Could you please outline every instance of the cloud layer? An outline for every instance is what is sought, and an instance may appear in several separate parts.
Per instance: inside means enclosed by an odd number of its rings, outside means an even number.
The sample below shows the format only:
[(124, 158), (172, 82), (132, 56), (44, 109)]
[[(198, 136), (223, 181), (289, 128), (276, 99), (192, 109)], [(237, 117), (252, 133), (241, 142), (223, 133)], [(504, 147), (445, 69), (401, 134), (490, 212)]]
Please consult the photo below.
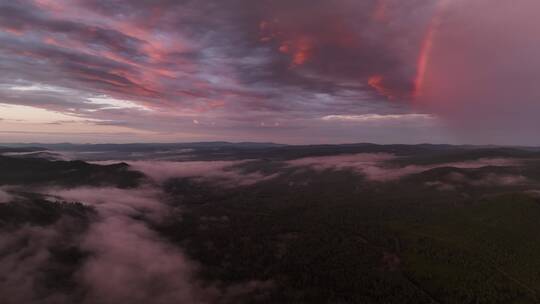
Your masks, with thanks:
[[(272, 288), (272, 283), (255, 281), (235, 284), (225, 284), (221, 282), (203, 282), (197, 278), (198, 265), (184, 254), (181, 248), (164, 239), (155, 231), (150, 228), (150, 224), (161, 223), (170, 215), (180, 216), (177, 209), (168, 205), (166, 195), (157, 186), (145, 185), (135, 189), (83, 187), (71, 188), (33, 188), (51, 201), (59, 200), (73, 202), (80, 202), (95, 209), (96, 215), (85, 225), (70, 216), (65, 216), (50, 226), (37, 226), (25, 225), (8, 230), (0, 230), (0, 292), (7, 300), (6, 304), (48, 304), (81, 303), (86, 304), (127, 302), (136, 304), (151, 303), (163, 304), (174, 303), (234, 303), (236, 298), (256, 291)], [(54, 250), (76, 248), (86, 256), (75, 265), (66, 266), (55, 262)], [(219, 168), (211, 165), (198, 169), (193, 168), (185, 175), (214, 180), (212, 172)], [(47, 278), (47, 272), (60, 270), (72, 266), (68, 284), (59, 277)], [(50, 288), (50, 284), (61, 284), (60, 289)], [(179, 172), (169, 177), (181, 176)], [(235, 179), (226, 185), (239, 181)]]
[[(356, 154), (332, 156), (312, 157), (296, 159), (287, 162), (289, 166), (297, 167), (308, 166), (318, 171), (329, 170), (353, 170), (365, 176), (368, 180), (382, 182), (395, 180), (408, 175), (424, 172), (436, 168), (449, 167), (467, 169), (473, 169), (491, 166), (517, 166), (521, 163), (517, 160), (505, 158), (482, 158), (475, 160), (456, 162), (441, 163), (430, 165), (414, 165), (396, 166), (387, 162), (397, 158), (395, 155), (386, 153), (361, 153)], [(500, 176), (496, 176), (486, 180), (487, 184), (491, 180), (495, 181)]]
[(4, 189), (4, 187), (0, 187), (0, 203), (7, 203), (11, 201), (14, 197), (14, 196)]
[(425, 53), (426, 60), (425, 75), (417, 102), (426, 109), (443, 117), (460, 137), (469, 142), (487, 142), (511, 144), (540, 144), (534, 134), (540, 126), (538, 118), (540, 90), (537, 84), (540, 74), (540, 62), (532, 55), (540, 52), (540, 34), (536, 29), (539, 23), (535, 13), (540, 9), (540, 2), (533, 0), (520, 0), (509, 2), (482, 0), (465, 1), (465, 0), (443, 2), (432, 24), (432, 34), (429, 38), (429, 46)]
[(163, 183), (170, 179), (177, 178), (193, 178), (196, 180), (208, 181), (223, 186), (242, 186), (251, 185), (261, 181), (268, 180), (277, 176), (275, 175), (267, 175), (257, 172), (248, 173), (242, 172), (237, 166), (247, 161), (184, 161), (180, 162), (170, 161), (132, 161), (128, 162), (133, 169), (142, 172), (153, 180), (159, 183)]
[[(49, 140), (63, 133), (69, 136), (76, 130), (87, 138), (103, 132), (111, 138), (127, 135), (131, 138), (171, 140), (222, 139), (250, 139), (261, 138), (287, 142), (306, 142), (306, 130), (317, 130), (325, 141), (349, 141), (358, 125), (390, 134), (401, 126), (400, 117), (376, 126), (357, 121), (354, 125), (321, 119), (330, 115), (398, 115), (411, 113), (407, 103), (413, 95), (417, 56), (424, 31), (435, 8), (431, 0), (416, 0), (406, 4), (395, 0), (282, 1), (161, 1), (154, 3), (143, 1), (117, 1), (113, 4), (97, 0), (60, 1), (24, 0), (1, 3), (0, 24), (0, 103), (41, 108), (50, 111), (41, 116), (50, 120), (32, 128), (37, 120), (16, 121), (16, 115), (5, 115), (3, 133), (25, 137), (21, 123), (26, 123), (25, 132), (38, 133)], [(432, 134), (415, 135), (415, 141), (434, 139)], [(423, 128), (405, 119), (412, 130)], [(29, 108), (16, 108), (25, 114)]]
[(532, 130), (537, 130), (539, 64), (535, 58), (540, 48), (535, 13), (540, 7), (536, 0), (517, 0), (511, 4), (486, 0), (334, 0), (302, 0), (160, 1), (44, 0), (3, 1), (0, 6), (0, 105), (3, 109), (0, 124), (5, 140), (136, 141), (256, 140), (298, 143), (373, 141), (384, 143), (444, 142), (467, 141), (487, 143), (538, 143)]

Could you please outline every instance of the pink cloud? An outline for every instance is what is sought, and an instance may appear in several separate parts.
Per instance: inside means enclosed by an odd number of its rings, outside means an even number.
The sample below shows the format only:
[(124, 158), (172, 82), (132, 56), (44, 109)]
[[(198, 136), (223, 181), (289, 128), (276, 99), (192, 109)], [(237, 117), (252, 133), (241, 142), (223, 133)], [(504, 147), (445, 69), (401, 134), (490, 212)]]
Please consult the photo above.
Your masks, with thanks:
[(102, 215), (114, 215), (135, 216), (144, 213), (154, 218), (159, 219), (167, 210), (166, 206), (160, 202), (164, 195), (157, 189), (147, 186), (135, 189), (106, 188), (84, 187), (66, 189), (51, 189), (47, 190), (48, 194), (62, 199), (68, 201), (80, 202), (94, 207), (98, 209)]
[(3, 203), (7, 203), (11, 201), (14, 197), (12, 194), (7, 191), (6, 191), (5, 187), (0, 187), (0, 204)]
[(154, 180), (160, 183), (172, 178), (176, 178), (189, 177), (201, 180), (213, 181), (223, 186), (245, 186), (254, 184), (262, 181), (272, 179), (278, 175), (264, 175), (258, 172), (248, 173), (241, 172), (239, 168), (233, 167), (246, 162), (246, 160), (242, 161), (185, 161), (181, 162), (169, 161), (128, 161), (129, 165), (134, 169), (142, 172)]
[(540, 77), (540, 62), (534, 58), (540, 51), (540, 32), (535, 30), (539, 25), (536, 13), (540, 8), (540, 2), (533, 0), (499, 1), (480, 0), (449, 0), (439, 13), (436, 28), (432, 34), (429, 58), (425, 59), (427, 65), (424, 78), (423, 88), (418, 103), (423, 109), (434, 112), (444, 119), (459, 137), (470, 142), (514, 144), (518, 143), (538, 144), (534, 135), (540, 126), (537, 116), (540, 109), (538, 98), (540, 91), (537, 81)]
[(127, 217), (112, 216), (94, 224), (82, 242), (82, 248), (89, 250), (94, 253), (78, 272), (77, 276), (89, 293), (84, 303), (118, 303), (122, 302), (135, 303), (196, 303), (203, 302), (204, 293), (197, 290), (196, 284), (192, 283), (195, 266), (178, 248), (169, 245), (146, 227), (143, 223), (135, 221)]
[(479, 168), (489, 166), (516, 166), (520, 164), (518, 160), (503, 158), (482, 158), (475, 160), (459, 162), (442, 163), (430, 165), (417, 165), (395, 166), (384, 162), (396, 159), (395, 155), (384, 153), (363, 153), (359, 154), (302, 158), (286, 162), (293, 167), (308, 166), (320, 171), (323, 170), (343, 170), (347, 169), (356, 171), (372, 181), (388, 181), (395, 180), (408, 175), (419, 173), (432, 169), (442, 167), (451, 167), (467, 169)]
[[(76, 201), (93, 206), (98, 213), (98, 219), (90, 224), (88, 231), (82, 235), (78, 245), (83, 250), (92, 254), (77, 271), (75, 277), (79, 289), (84, 291), (85, 297), (81, 303), (86, 304), (98, 303), (111, 304), (126, 302), (135, 304), (154, 303), (160, 304), (177, 303), (214, 303), (220, 299), (232, 298), (263, 288), (271, 288), (271, 283), (258, 281), (241, 283), (218, 289), (219, 282), (202, 282), (196, 279), (198, 264), (187, 257), (179, 247), (170, 243), (148, 227), (147, 223), (139, 218), (148, 217), (154, 221), (163, 220), (162, 216), (168, 214), (172, 211), (171, 207), (164, 203), (165, 197), (158, 189), (147, 186), (135, 189), (97, 188), (48, 189), (47, 194), (69, 201)], [(45, 240), (43, 246), (50, 244)]]

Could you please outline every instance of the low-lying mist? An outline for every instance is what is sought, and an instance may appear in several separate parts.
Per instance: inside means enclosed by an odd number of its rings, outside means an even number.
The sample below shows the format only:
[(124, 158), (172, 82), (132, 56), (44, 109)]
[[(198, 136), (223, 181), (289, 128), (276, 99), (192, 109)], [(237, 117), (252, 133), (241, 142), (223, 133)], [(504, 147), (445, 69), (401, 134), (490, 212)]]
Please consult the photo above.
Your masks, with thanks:
[[(25, 208), (26, 201), (41, 199), (47, 204), (53, 204), (60, 215), (52, 224), (37, 224), (30, 222), (7, 226), (0, 230), (0, 290), (5, 304), (130, 303), (136, 304), (149, 303), (165, 304), (172, 303), (233, 303), (243, 296), (259, 290), (272, 290), (272, 281), (249, 281), (233, 284), (203, 280), (200, 276), (201, 265), (186, 253), (184, 248), (161, 235), (154, 227), (172, 219), (181, 221), (184, 210), (165, 189), (167, 183), (176, 179), (188, 179), (195, 183), (206, 183), (219, 190), (242, 191), (276, 181), (303, 178), (297, 173), (309, 170), (321, 175), (328, 171), (349, 171), (359, 176), (358, 183), (368, 182), (381, 183), (395, 182), (403, 178), (441, 168), (472, 170), (487, 168), (519, 168), (524, 162), (518, 159), (497, 157), (423, 164), (416, 164), (392, 153), (357, 153), (328, 156), (317, 156), (283, 160), (262, 159), (187, 161), (153, 160), (126, 160), (128, 170), (141, 172), (145, 177), (135, 186), (121, 187), (113, 186), (45, 184), (28, 186), (23, 184), (0, 187), (0, 204), (19, 204)], [(464, 185), (476, 187), (501, 187), (531, 184), (531, 180), (521, 174), (503, 173), (481, 173), (470, 175), (454, 172), (423, 182), (423, 186), (443, 191), (453, 191)], [(54, 205), (54, 202), (79, 203), (93, 212), (84, 215), (86, 211), (68, 212), (64, 205)], [(118, 161), (99, 161), (94, 164), (110, 164)]]
[[(257, 173), (243, 174), (233, 167), (241, 162), (228, 161), (188, 162), (156, 161), (131, 161), (129, 170), (137, 170), (146, 174), (146, 180), (137, 187), (129, 188), (82, 186), (69, 187), (61, 186), (34, 186), (30, 188), (21, 185), (0, 189), (0, 203), (8, 203), (14, 200), (17, 192), (32, 193), (49, 201), (78, 202), (93, 209), (95, 213), (86, 225), (82, 225), (77, 219), (65, 214), (54, 225), (36, 226), (30, 224), (14, 227), (0, 234), (0, 294), (5, 295), (4, 304), (56, 303), (155, 303), (159, 304), (174, 303), (228, 303), (240, 295), (269, 286), (267, 282), (248, 282), (225, 287), (221, 282), (204, 282), (197, 278), (198, 264), (186, 256), (181, 248), (160, 236), (151, 226), (160, 223), (170, 216), (181, 216), (181, 210), (167, 203), (170, 199), (161, 187), (167, 180), (175, 178), (190, 178), (214, 182), (217, 187), (232, 187), (254, 184), (268, 177)], [(57, 266), (70, 268), (68, 289), (49, 288), (46, 276), (41, 274), (54, 264), (54, 250), (59, 247), (71, 248), (82, 254), (76, 264)]]

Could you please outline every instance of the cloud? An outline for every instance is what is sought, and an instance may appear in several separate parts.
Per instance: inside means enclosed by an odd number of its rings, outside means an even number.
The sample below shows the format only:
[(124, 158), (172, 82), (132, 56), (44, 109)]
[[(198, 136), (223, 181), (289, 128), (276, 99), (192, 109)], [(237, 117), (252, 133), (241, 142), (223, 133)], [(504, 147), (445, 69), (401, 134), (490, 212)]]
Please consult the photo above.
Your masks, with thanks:
[(164, 195), (157, 189), (147, 186), (134, 189), (124, 189), (104, 187), (103, 188), (83, 187), (68, 189), (55, 188), (46, 190), (48, 195), (68, 201), (72, 201), (83, 202), (98, 209), (101, 215), (106, 216), (120, 216), (133, 217), (143, 214), (157, 220), (166, 213), (167, 209), (166, 205), (161, 202)]
[(397, 166), (387, 162), (398, 158), (395, 155), (386, 153), (361, 153), (355, 154), (333, 156), (311, 157), (292, 160), (287, 162), (290, 166), (297, 167), (308, 166), (318, 171), (329, 170), (353, 170), (363, 175), (369, 180), (381, 182), (395, 180), (408, 175), (415, 174), (441, 167), (450, 167), (468, 169), (480, 168), (490, 166), (516, 166), (520, 164), (518, 160), (503, 158), (482, 158), (475, 160), (459, 162), (442, 163), (430, 165), (415, 165)]
[[(305, 141), (310, 129), (320, 128), (335, 137), (346, 130), (353, 134), (354, 127), (340, 125), (332, 119), (320, 125), (320, 118), (330, 115), (398, 115), (410, 112), (409, 105), (403, 101), (410, 100), (415, 74), (417, 54), (421, 44), (423, 30), (429, 23), (434, 8), (431, 0), (399, 1), (394, 0), (338, 1), (266, 1), (262, 4), (247, 0), (231, 1), (163, 1), (151, 4), (146, 1), (117, 1), (113, 4), (98, 0), (74, 1), (59, 0), (52, 4), (48, 1), (21, 1), (2, 4), (0, 16), (0, 84), (0, 97), (4, 103), (37, 107), (100, 122), (99, 126), (109, 123), (110, 127), (121, 125), (140, 132), (132, 132), (132, 138), (202, 139), (225, 138), (259, 139), (292, 142)], [(98, 128), (96, 123), (86, 125), (87, 133)], [(34, 88), (34, 90), (15, 90), (11, 88)]]
[[(113, 188), (75, 188), (71, 189), (44, 189), (47, 195), (65, 200), (82, 202), (92, 206), (98, 211), (98, 218), (90, 223), (86, 231), (81, 223), (66, 217), (50, 226), (23, 226), (12, 231), (0, 231), (0, 251), (2, 255), (0, 261), (0, 292), (4, 297), (4, 302), (29, 304), (42, 303), (117, 303), (121, 302), (138, 303), (207, 303), (214, 300), (216, 296), (226, 296), (211, 287), (206, 288), (200, 287), (193, 277), (197, 268), (196, 263), (187, 258), (179, 248), (162, 239), (141, 220), (134, 217), (159, 214), (164, 215), (165, 204), (157, 198), (157, 190), (149, 189), (124, 190)], [(73, 273), (70, 277), (74, 284), (69, 286), (64, 282), (59, 290), (46, 288), (57, 283), (58, 278), (47, 278), (45, 273), (67, 266), (56, 265), (52, 250), (74, 247), (90, 255), (79, 265), (71, 265)]]
[[(456, 185), (467, 185), (479, 187), (500, 187), (521, 186), (530, 185), (534, 183), (526, 177), (522, 175), (510, 174), (504, 174), (492, 173), (482, 174), (481, 176), (471, 177), (467, 176), (464, 174), (454, 172), (444, 177), (445, 181), (452, 184)], [(431, 186), (437, 185), (442, 182), (433, 182), (426, 185)]]
[[(111, 138), (124, 139), (127, 132), (133, 141), (161, 139), (165, 141), (231, 139), (275, 141), (293, 143), (321, 141), (344, 142), (358, 141), (395, 142), (456, 142), (519, 144), (538, 143), (536, 138), (539, 89), (535, 80), (539, 78), (540, 65), (533, 59), (540, 49), (536, 12), (540, 8), (537, 0), (519, 0), (514, 4), (484, 0), (364, 0), (360, 1), (342, 0), (255, 1), (247, 0), (223, 1), (120, 1), (83, 0), (33, 1), (9, 1), (0, 5), (0, 98), (4, 104), (36, 107), (95, 122), (84, 126), (87, 134), (123, 126), (124, 132), (109, 133)], [(10, 127), (20, 132), (27, 130), (28, 123)], [(368, 127), (353, 126), (351, 122), (371, 123)], [(396, 126), (396, 121), (405, 121), (408, 127)], [(19, 137), (29, 140), (31, 136), (20, 133)], [(64, 132), (73, 126), (62, 124)], [(62, 140), (64, 134), (50, 137)], [(9, 130), (2, 121), (0, 129)]]
[[(196, 263), (187, 258), (179, 248), (162, 239), (143, 222), (140, 217), (153, 221), (162, 221), (164, 216), (170, 215), (171, 209), (165, 204), (166, 198), (161, 191), (150, 186), (145, 186), (137, 189), (130, 189), (82, 187), (69, 189), (54, 188), (45, 190), (48, 196), (69, 201), (79, 201), (94, 207), (98, 211), (99, 220), (93, 223), (80, 242), (80, 248), (91, 253), (90, 257), (77, 272), (76, 277), (79, 287), (86, 295), (81, 303), (116, 303), (120, 302), (141, 303), (169, 303), (173, 302), (194, 303), (203, 303), (216, 302), (218, 298), (235, 297), (261, 287), (263, 283), (255, 282), (230, 286), (222, 290), (212, 286), (212, 282), (206, 283), (204, 288), (195, 278), (197, 268)], [(185, 163), (167, 162), (141, 162), (132, 164), (138, 169), (142, 168), (151, 176), (161, 182), (168, 178), (181, 176), (200, 177), (233, 178), (238, 181), (239, 175), (221, 171), (237, 162), (189, 162)]]
[(94, 207), (98, 213), (98, 219), (91, 223), (86, 233), (82, 236), (77, 246), (91, 254), (74, 274), (78, 290), (84, 294), (82, 303), (117, 303), (121, 302), (138, 303), (214, 303), (239, 296), (263, 288), (271, 288), (270, 284), (263, 282), (247, 282), (220, 288), (222, 282), (201, 282), (196, 277), (198, 269), (197, 263), (187, 257), (179, 247), (162, 238), (148, 226), (148, 221), (160, 222), (176, 211), (166, 204), (167, 197), (159, 190), (148, 185), (137, 189), (98, 188), (86, 187), (67, 189), (49, 189), (45, 192), (50, 196), (70, 201), (79, 201)]
[(111, 216), (93, 225), (80, 246), (94, 253), (82, 267), (77, 274), (82, 283), (89, 294), (83, 303), (117, 303), (121, 302), (138, 303), (170, 303), (174, 302), (193, 303), (204, 302), (198, 296), (195, 284), (191, 282), (194, 271), (194, 263), (185, 257), (179, 249), (168, 244), (162, 240), (142, 223), (133, 220), (127, 217)]
[(211, 181), (223, 186), (245, 186), (253, 184), (276, 177), (276, 175), (265, 175), (259, 172), (247, 173), (241, 172), (241, 168), (235, 167), (247, 161), (183, 161), (179, 162), (171, 161), (128, 161), (128, 164), (134, 169), (143, 173), (159, 183), (162, 183), (170, 179), (188, 177), (206, 181)]
[[(86, 225), (79, 220), (66, 215), (52, 225), (46, 226), (38, 226), (24, 225), (16, 229), (0, 230), (0, 252), (2, 253), (0, 261), (0, 292), (3, 296), (3, 302), (7, 304), (34, 304), (38, 303), (53, 304), (73, 303), (73, 294), (63, 292), (67, 286), (63, 286), (58, 290), (46, 287), (55, 285), (60, 281), (53, 281), (65, 279), (65, 267), (59, 264), (53, 252), (77, 246), (81, 233)], [(49, 275), (55, 272), (63, 274), (53, 280)], [(67, 281), (61, 284), (69, 284)]]
[(456, 189), (456, 187), (454, 185), (447, 183), (439, 181), (436, 181), (432, 182), (426, 182), (425, 185), (429, 187), (433, 187), (439, 191), (455, 191)]
[(485, 0), (445, 1), (437, 17), (438, 21), (433, 25), (430, 50), (426, 59), (426, 71), (424, 83), (417, 102), (424, 110), (433, 112), (445, 119), (457, 135), (469, 142), (473, 142), (534, 145), (540, 143), (534, 133), (540, 126), (537, 116), (540, 109), (538, 98), (540, 90), (535, 80), (540, 78), (540, 61), (532, 59), (540, 50), (540, 33), (532, 29), (538, 28), (538, 19), (534, 13), (540, 9), (540, 2), (533, 0), (518, 0), (511, 3)]
[(362, 153), (360, 154), (343, 155), (333, 156), (311, 157), (292, 160), (287, 162), (290, 166), (299, 167), (308, 166), (319, 171), (331, 169), (338, 170), (349, 169), (358, 170), (367, 175), (368, 177), (378, 179), (374, 177), (378, 174), (374, 171), (380, 170), (378, 165), (385, 161), (391, 160), (395, 158), (395, 155), (384, 153)]
[[(35, 286), (36, 275), (40, 267), (44, 266), (48, 262), (49, 254), (46, 248), (50, 244), (54, 243), (54, 240), (59, 237), (55, 230), (38, 227), (23, 227), (23, 228), (11, 233), (2, 232), (0, 236), (0, 251), (4, 253), (0, 265), (0, 292), (8, 303), (32, 303), (35, 299), (34, 290), (38, 289)], [(27, 244), (22, 246), (18, 244), (26, 238)], [(43, 303), (46, 303), (46, 298)]]
[(14, 196), (10, 193), (7, 191), (5, 187), (0, 187), (0, 204), (3, 203), (7, 203), (14, 199)]
[(529, 179), (524, 176), (520, 175), (498, 174), (490, 173), (492, 174), (487, 174), (479, 180), (470, 183), (476, 186), (483, 186), (487, 187), (494, 186), (513, 186), (526, 185), (532, 183)]
[(536, 189), (532, 189), (534, 190), (528, 190), (524, 192), (534, 198), (540, 198), (540, 190)]
[(436, 118), (432, 115), (426, 114), (388, 114), (384, 115), (378, 114), (363, 114), (361, 115), (328, 115), (323, 117), (322, 119), (328, 121), (332, 121), (359, 122), (374, 122), (397, 121), (425, 120), (432, 120)]
[[(74, 188), (42, 187), (24, 190), (38, 193), (50, 201), (80, 202), (95, 209), (96, 215), (84, 224), (66, 215), (50, 226), (29, 226), (15, 227), (9, 231), (0, 230), (0, 292), (7, 304), (17, 304), (110, 303), (128, 302), (133, 303), (212, 303), (233, 302), (252, 292), (274, 288), (271, 281), (253, 281), (230, 284), (223, 282), (206, 282), (197, 278), (198, 264), (186, 256), (178, 245), (171, 243), (149, 227), (153, 223), (160, 223), (179, 211), (176, 207), (169, 206), (167, 197), (156, 184), (147, 184), (135, 189), (122, 189), (110, 187), (78, 187)], [(172, 177), (185, 177), (217, 179), (225, 185), (245, 185), (253, 183), (253, 178), (262, 179), (263, 175), (251, 174), (243, 175), (231, 167), (241, 162), (181, 162), (133, 162), (147, 171), (158, 183)], [(70, 266), (56, 260), (54, 249), (75, 248), (85, 255), (80, 261)], [(48, 272), (69, 271), (69, 283), (47, 277)], [(0, 187), (0, 202), (4, 203), (14, 198), (9, 189)], [(49, 287), (61, 283), (61, 288)]]

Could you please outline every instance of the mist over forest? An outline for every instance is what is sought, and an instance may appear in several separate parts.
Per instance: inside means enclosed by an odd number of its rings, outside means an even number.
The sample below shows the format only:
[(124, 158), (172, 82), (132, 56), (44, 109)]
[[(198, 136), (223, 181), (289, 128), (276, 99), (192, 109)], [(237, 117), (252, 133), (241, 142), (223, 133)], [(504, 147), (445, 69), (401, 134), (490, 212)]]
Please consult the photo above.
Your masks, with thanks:
[(535, 266), (537, 217), (540, 213), (540, 149), (521, 147), (424, 145), (376, 145), (372, 144), (297, 146), (246, 143), (234, 144), (216, 142), (201, 144), (77, 145), (8, 145), (0, 149), (0, 291), (6, 304), (17, 303), (300, 303), (534, 303), (540, 279), (531, 264)]

